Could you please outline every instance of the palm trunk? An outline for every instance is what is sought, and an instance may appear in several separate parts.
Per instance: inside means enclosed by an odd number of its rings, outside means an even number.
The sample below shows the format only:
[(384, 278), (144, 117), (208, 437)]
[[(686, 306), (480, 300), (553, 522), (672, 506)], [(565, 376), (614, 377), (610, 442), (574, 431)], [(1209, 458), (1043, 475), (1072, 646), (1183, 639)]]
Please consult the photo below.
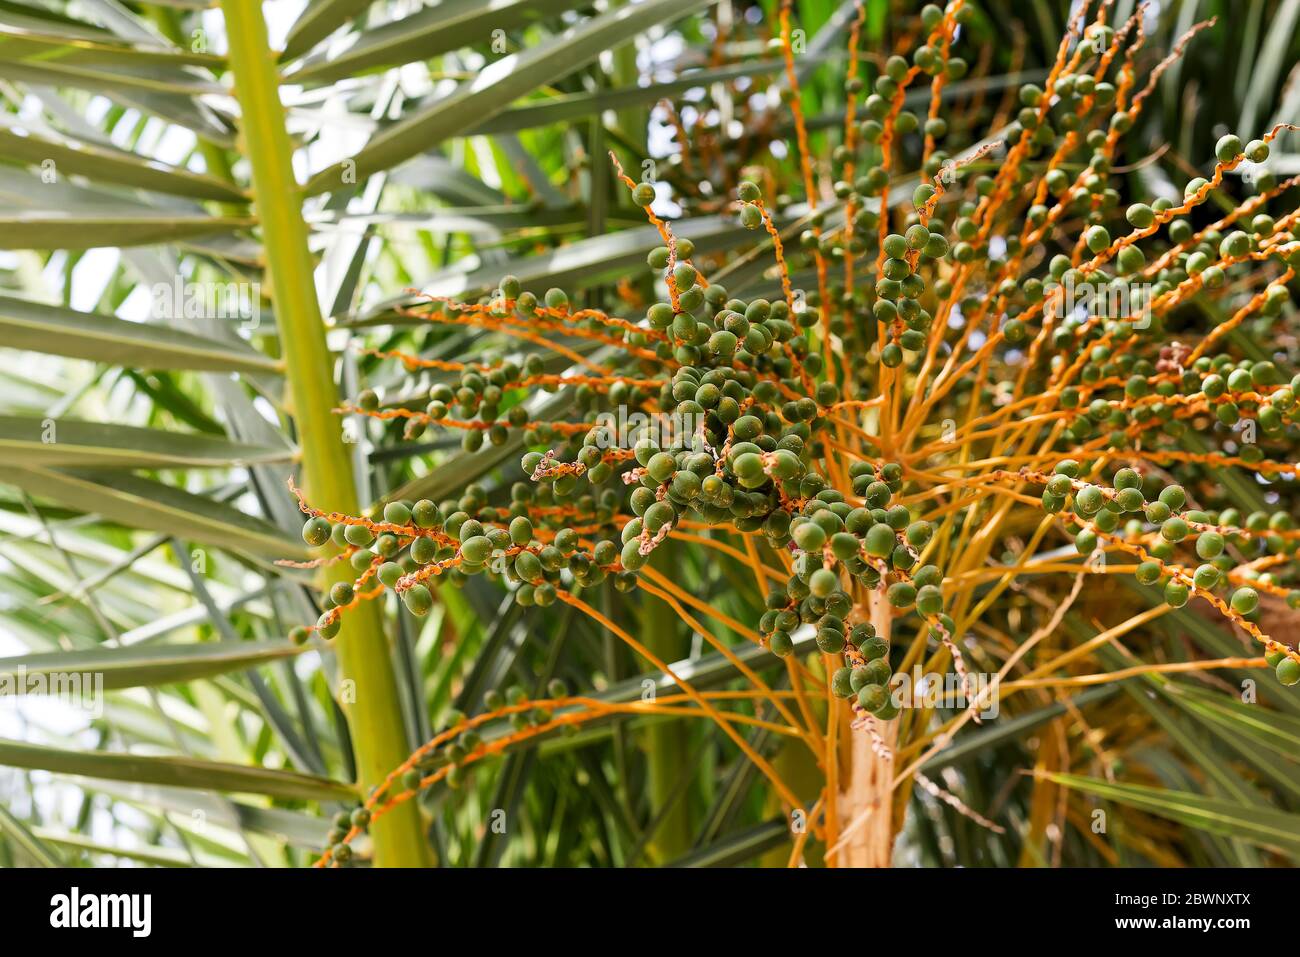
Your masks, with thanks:
[[(848, 767), (844, 769), (838, 809), (841, 828), (846, 832), (851, 826), (855, 828), (838, 853), (836, 859), (839, 867), (889, 867), (891, 862), (893, 833), (892, 808), (894, 764), (873, 751), (871, 736), (864, 730), (846, 730), (851, 737), (848, 749)], [(879, 636), (889, 641), (891, 633), (890, 607), (883, 595), (872, 592), (868, 600), (871, 620)], [(898, 719), (875, 722), (892, 755), (896, 743)], [(864, 823), (856, 825), (857, 820), (864, 813), (868, 815)]]
[[(337, 405), (333, 358), (329, 353), (316, 294), (299, 187), (292, 169), (292, 148), (285, 124), (273, 51), (269, 47), (260, 3), (251, 0), (221, 0), (228, 34), (230, 64), (242, 113), (241, 140), (251, 166), (253, 194), (261, 228), (291, 406), (301, 447), (302, 484), (315, 507), (355, 514), (359, 511), (354, 476), (338, 419), (332, 411)], [(342, 705), (350, 723), (360, 785), (366, 793), (409, 755), (396, 678), (377, 602), (364, 602), (349, 613), (335, 642), (342, 675), (349, 688)], [(405, 802), (371, 826), (376, 866), (424, 866), (430, 858), (415, 802)], [(326, 584), (351, 578), (346, 563), (337, 563), (326, 572)]]

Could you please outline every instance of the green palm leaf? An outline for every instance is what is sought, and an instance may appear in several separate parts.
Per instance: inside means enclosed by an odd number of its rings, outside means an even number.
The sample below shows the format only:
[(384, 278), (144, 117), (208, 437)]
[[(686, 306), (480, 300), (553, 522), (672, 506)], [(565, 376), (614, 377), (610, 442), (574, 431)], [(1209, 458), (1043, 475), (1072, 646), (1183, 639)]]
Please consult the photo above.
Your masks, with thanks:
[(0, 739), (0, 763), (11, 767), (44, 770), (54, 773), (147, 784), (235, 793), (257, 794), (282, 798), (324, 801), (355, 799), (355, 790), (349, 785), (313, 776), (252, 766), (248, 767), (179, 757), (71, 751)]
[(125, 321), (17, 298), (0, 294), (0, 334), (6, 347), (91, 360), (129, 368), (146, 369), (186, 369), (210, 371), (262, 373), (279, 371), (281, 364), (237, 340), (218, 341), (164, 326)]

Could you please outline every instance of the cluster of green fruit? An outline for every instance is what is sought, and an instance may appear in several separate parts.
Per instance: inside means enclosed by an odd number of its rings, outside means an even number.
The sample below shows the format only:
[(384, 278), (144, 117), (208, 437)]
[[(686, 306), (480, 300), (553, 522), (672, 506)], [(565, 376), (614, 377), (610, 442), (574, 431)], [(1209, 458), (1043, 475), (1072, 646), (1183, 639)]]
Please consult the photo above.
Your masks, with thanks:
[[(1117, 215), (1122, 197), (1110, 184), (1115, 132), (1124, 130), (1131, 118), (1122, 110), (1099, 122), (1116, 104), (1116, 87), (1087, 74), (1062, 74), (1047, 91), (1029, 83), (1020, 89), (1022, 109), (1002, 139), (1007, 148), (1022, 144), (1025, 160), (1015, 167), (1014, 189), (1033, 196), (1041, 178), (1047, 198), (1060, 203), (1033, 202), (1021, 221), (991, 242), (980, 213), (998, 186), (995, 177), (981, 174), (973, 177), (974, 199), (934, 206), (941, 180), (966, 182), (971, 174), (941, 148), (928, 151), (905, 230), (880, 238), (879, 199), (892, 181), (885, 164), (868, 165), (850, 181), (837, 181), (834, 192), (853, 213), (843, 229), (825, 229), (826, 210), (816, 212), (800, 238), (800, 248), (829, 262), (879, 253), (881, 266), (873, 281), (848, 291), (842, 282), (831, 282), (826, 305), (815, 291), (807, 297), (812, 305), (831, 309), (830, 331), (845, 340), (846, 348), (867, 353), (874, 344), (882, 364), (895, 368), (910, 355), (919, 364), (929, 337), (934, 302), (945, 303), (956, 291), (937, 264), (962, 266), (988, 285), (982, 290), (972, 280), (953, 311), (966, 317), (1002, 313), (1001, 338), (1012, 350), (1028, 341), (1031, 327), (1021, 315), (1060, 303), (1070, 290), (1089, 285), (1092, 303), (1125, 303), (1109, 317), (1070, 310), (1051, 334), (1058, 369), (1069, 366), (1068, 358), (1087, 355), (1079, 380), (1086, 385), (1100, 382), (1137, 360), (1125, 352), (1112, 364), (1113, 343), (1141, 333), (1156, 339), (1165, 333), (1163, 313), (1149, 307), (1190, 282), (1213, 291), (1256, 267), (1253, 257), (1269, 248), (1291, 265), (1300, 264), (1300, 248), (1279, 248), (1290, 234), (1278, 234), (1276, 221), (1264, 212), (1251, 217), (1248, 229), (1194, 231), (1190, 218), (1174, 216), (1169, 198), (1128, 206), (1127, 223), (1146, 236), (1163, 224), (1175, 250), (1155, 273), (1146, 269), (1147, 257), (1135, 241), (1117, 241), (1105, 224)], [(1016, 277), (1009, 265), (1065, 218), (1081, 220), (1080, 245), (1098, 259), (1078, 266), (1068, 254), (1050, 256), (1045, 275)], [(873, 149), (894, 106), (891, 99), (909, 64), (898, 56), (891, 58), (863, 107), (869, 115), (860, 128), (863, 149)], [(1227, 135), (1217, 144), (1220, 163), (1263, 163), (1270, 155), (1267, 142)], [(1065, 135), (1088, 147), (1076, 176), (1055, 159), (1044, 172), (1041, 162), (1063, 146)], [(754, 229), (764, 223), (753, 184), (741, 184), (741, 223)], [(1278, 315), (1287, 298), (1285, 284), (1272, 284), (1257, 312), (1264, 318)], [(1081, 42), (1102, 51), (1115, 40), (1113, 29), (1093, 24)], [(904, 136), (917, 130), (917, 117), (903, 110), (894, 114), (894, 133)], [(931, 48), (922, 46), (913, 61), (931, 76), (938, 69)], [(1209, 183), (1196, 177), (1184, 189), (1188, 201), (1201, 202)], [(1079, 441), (1092, 437), (1096, 420), (1082, 417), (1069, 438)], [(864, 158), (843, 145), (835, 151), (835, 161), (846, 168)], [(939, 117), (925, 123), (925, 136), (942, 140), (947, 124)], [(1277, 185), (1266, 169), (1254, 176), (1256, 190), (1264, 193)], [(889, 342), (875, 342), (875, 322), (893, 325)], [(949, 74), (961, 76), (965, 63), (954, 56), (948, 63)], [(1110, 437), (1119, 448), (1130, 441), (1118, 427)]]
[[(337, 523), (315, 516), (304, 526), (304, 540), (313, 545), (334, 544), (353, 548), (349, 560), (359, 573), (373, 568), (381, 585), (399, 589), (409, 610), (422, 615), (432, 603), (426, 584), (402, 580), (430, 563), (447, 563), (445, 574), (454, 582), (485, 572), (514, 582), (519, 603), (550, 605), (567, 572), (576, 586), (596, 585), (612, 574), (618, 587), (627, 588), (665, 534), (688, 518), (709, 525), (729, 523), (742, 532), (761, 532), (773, 547), (798, 549), (790, 584), (763, 623), (772, 651), (784, 655), (792, 649), (790, 631), (802, 621), (816, 625), (822, 650), (839, 654), (848, 646), (842, 633), (853, 602), (841, 586), (841, 573), (872, 589), (890, 575), (889, 602), (939, 620), (942, 614), (941, 575), (932, 565), (909, 575), (934, 530), (894, 499), (902, 487), (902, 467), (858, 461), (849, 466), (850, 493), (863, 501), (855, 506), (812, 466), (830, 423), (826, 410), (840, 398), (834, 384), (823, 382), (806, 395), (804, 379), (821, 371), (821, 358), (797, 329), (817, 320), (791, 313), (786, 302), (730, 299), (718, 283), (701, 290), (687, 264), (673, 266), (678, 307), (662, 301), (648, 309), (647, 325), (668, 333), (658, 345), (676, 367), (657, 395), (624, 390), (617, 398), (653, 402), (657, 414), (700, 424), (691, 434), (672, 433), (667, 448), (653, 418), (630, 436), (617, 436), (603, 423), (561, 443), (559, 450), (526, 452), (520, 468), (536, 482), (515, 484), (509, 509), (491, 508), (482, 489), (472, 485), (458, 501), (389, 502), (378, 532), (368, 523)], [(498, 390), (521, 370), (501, 367), (495, 375), (466, 376), (454, 397), (460, 415), (499, 404)], [(617, 528), (616, 519), (627, 514), (619, 529), (621, 548), (608, 538), (586, 543), (566, 518), (582, 515), (586, 532)], [(329, 606), (346, 606), (358, 590), (345, 582), (330, 590)], [(854, 648), (875, 636), (868, 624), (849, 629)], [(327, 606), (320, 632), (328, 638), (339, 626)], [(651, 262), (669, 269), (667, 247), (651, 252)], [(877, 655), (863, 660), (876, 671), (888, 666)], [(627, 490), (623, 496), (606, 486), (618, 477)]]
[[(387, 789), (374, 789), (366, 805), (338, 812), (334, 817), (326, 838), (332, 861), (344, 866), (353, 859), (353, 851), (346, 837), (352, 830), (367, 831), (373, 818), (372, 807), (402, 791), (420, 791), (427, 774), (438, 769), (445, 769), (441, 781), (454, 790), (461, 787), (471, 766), (470, 758), (481, 753), (485, 745), (485, 738), (478, 726), (471, 726), (465, 713), (451, 708), (442, 718), (443, 731), (436, 739), (446, 739), (437, 747), (423, 751), (409, 769), (398, 775)], [(503, 692), (493, 689), (484, 694), (478, 722), (499, 712), (509, 712), (503, 717), (516, 732), (544, 725), (552, 719), (552, 710), (539, 705), (524, 707), (531, 700), (524, 688), (513, 684)], [(571, 692), (563, 679), (553, 678), (546, 684), (545, 695), (551, 701), (567, 698)], [(578, 724), (566, 723), (559, 726), (560, 733), (571, 735), (579, 730)]]
[[(1135, 570), (1135, 578), (1144, 585), (1162, 584), (1164, 601), (1175, 608), (1187, 604), (1194, 589), (1208, 593), (1231, 584), (1230, 576), (1242, 577), (1260, 587), (1279, 588), (1272, 573), (1251, 568), (1237, 569), (1240, 563), (1234, 552), (1255, 548), (1261, 543), (1274, 554), (1294, 555), (1300, 547), (1300, 537), (1284, 534), (1294, 530), (1294, 523), (1286, 512), (1254, 512), (1243, 520), (1234, 508), (1220, 513), (1187, 508), (1187, 495), (1180, 485), (1165, 485), (1126, 466), (1114, 472), (1111, 488), (1081, 480), (1079, 476), (1092, 473), (1091, 466), (1071, 459), (1059, 462), (1042, 495), (1043, 508), (1051, 514), (1069, 510), (1078, 528), (1074, 543), (1081, 555), (1093, 555), (1109, 535), (1141, 547), (1144, 557)], [(1257, 588), (1244, 583), (1234, 588), (1226, 604), (1243, 621), (1257, 621), (1260, 600)], [(1282, 652), (1270, 651), (1269, 659), (1283, 685), (1300, 682), (1300, 665)], [(1166, 565), (1177, 560), (1179, 547), (1191, 548), (1200, 562), (1191, 572), (1171, 574)], [(1300, 589), (1286, 592), (1289, 607), (1300, 608)]]
[(1107, 445), (1116, 449), (1131, 446), (1133, 438), (1126, 430), (1136, 423), (1144, 432), (1153, 428), (1175, 440), (1187, 431), (1187, 418), (1201, 410), (1189, 400), (1202, 399), (1221, 425), (1243, 432), (1238, 456), (1250, 464), (1262, 462), (1268, 453), (1244, 431), (1243, 422), (1251, 419), (1265, 438), (1280, 438), (1297, 419), (1296, 390), (1300, 385), (1300, 374), (1285, 384), (1275, 364), (1266, 360), (1234, 359), (1226, 354), (1199, 357), (1183, 374), (1159, 373), (1152, 361), (1125, 353), (1110, 362), (1108, 346), (1096, 349), (1096, 365), (1084, 368), (1087, 379), (1124, 379), (1123, 398), (1106, 399), (1099, 396), (1081, 408), (1081, 391), (1073, 387), (1062, 390), (1061, 403), (1064, 408), (1079, 410), (1064, 433), (1064, 441), (1084, 442), (1109, 429)]
[[(776, 654), (791, 653), (795, 628), (811, 626), (821, 650), (846, 656), (833, 686), (873, 713), (889, 713), (874, 689), (888, 686), (888, 645), (856, 614), (854, 588), (883, 589), (892, 608), (915, 612), (939, 641), (952, 639), (955, 623), (944, 614), (943, 571), (920, 561), (935, 530), (897, 500), (908, 472), (902, 464), (842, 459), (837, 408), (900, 396), (936, 418), (996, 407), (1014, 379), (1021, 394), (1055, 398), (1070, 417), (1046, 439), (1042, 455), (1085, 455), (1178, 439), (1206, 409), (1226, 428), (1253, 417), (1268, 441), (1284, 439), (1294, 420), (1300, 375), (1288, 383), (1273, 362), (1212, 353), (1229, 340), (1212, 332), (1195, 353), (1168, 341), (1169, 311), (1200, 291), (1226, 291), (1266, 260), (1300, 266), (1290, 223), (1262, 212), (1266, 198), (1198, 233), (1191, 215), (1231, 166), (1268, 160), (1268, 140), (1220, 139), (1214, 178), (1189, 181), (1182, 205), (1166, 198), (1124, 206), (1112, 180), (1115, 151), (1139, 106), (1128, 84), (1102, 78), (1125, 38), (1101, 22), (1082, 29), (1069, 70), (1054, 72), (1050, 87), (1021, 86), (1019, 113), (1001, 138), (1006, 157), (985, 173), (984, 152), (957, 158), (944, 148), (950, 123), (903, 110), (902, 86), (920, 75), (940, 84), (963, 77), (967, 63), (951, 53), (952, 27), (972, 16), (969, 4), (923, 10), (927, 40), (910, 58), (889, 57), (863, 102), (864, 118), (832, 155), (835, 203), (811, 211), (787, 262), (759, 185), (742, 180), (736, 193), (739, 223), (772, 232), (782, 291), (780, 297), (736, 296), (700, 271), (691, 240), (670, 235), (646, 257), (664, 285), (638, 324), (610, 318), (596, 309), (574, 310), (561, 289), (536, 296), (510, 275), (475, 307), (488, 319), (524, 323), (541, 313), (559, 328), (599, 333), (601, 374), (567, 389), (578, 413), (619, 409), (648, 415), (651, 423), (627, 437), (602, 424), (537, 422), (520, 401), (521, 382), (545, 373), (541, 358), (491, 361), (429, 391), (426, 418), (466, 425), (465, 448), (504, 443), (519, 429), (528, 448), (508, 506), (494, 508), (478, 485), (445, 502), (394, 502), (385, 508), (383, 529), (313, 518), (303, 533), (309, 543), (348, 547), (353, 568), (400, 592), (413, 613), (428, 612), (432, 573), (457, 583), (477, 573), (506, 580), (521, 604), (550, 605), (563, 589), (603, 583), (631, 589), (659, 543), (684, 523), (725, 525), (796, 553), (787, 586), (769, 596), (760, 629)], [(1180, 605), (1189, 598), (1188, 582), (1164, 569), (1185, 539), (1203, 560), (1190, 581), (1206, 591), (1228, 585), (1229, 548), (1295, 552), (1286, 514), (1237, 517), (1231, 509), (1187, 510), (1183, 492), (1123, 468), (1110, 489), (1083, 483), (1093, 465), (1066, 462), (1048, 482), (1043, 507), (1079, 519), (1078, 548), (1088, 554), (1120, 526), (1133, 542), (1160, 531), (1138, 578), (1165, 581), (1165, 600)], [(977, 352), (954, 373), (925, 378), (927, 363), (947, 349), (950, 329)], [(894, 211), (895, 157), (918, 156), (921, 180), (905, 210)], [(1272, 281), (1245, 310), (1265, 324), (1280, 314), (1289, 299), (1284, 281)], [(359, 589), (345, 585), (333, 589), (318, 629), (328, 637)], [(1229, 600), (1235, 615), (1256, 615), (1256, 590), (1243, 583)], [(629, 182), (632, 202), (646, 209), (663, 197), (663, 186)], [(796, 295), (790, 280), (796, 269), (816, 267), (818, 289)], [(654, 424), (657, 415), (698, 424), (668, 439)], [(1247, 463), (1264, 460), (1269, 449), (1247, 441), (1237, 453)], [(1271, 573), (1245, 568), (1240, 578), (1278, 588)], [(1060, 302), (1087, 285), (1090, 299), (1056, 314)], [(866, 360), (865, 375), (847, 376), (831, 365)], [(1252, 178), (1261, 195), (1278, 187), (1264, 170)], [(1152, 238), (1160, 257), (1151, 263), (1138, 241)], [(364, 393), (361, 410), (376, 412), (379, 398)], [(1188, 482), (1209, 476), (1191, 459)], [(925, 381), (926, 395), (909, 395), (913, 379)], [(412, 418), (406, 434), (418, 434), (426, 423)], [(856, 262), (865, 281), (851, 283)]]
[(894, 463), (885, 464), (878, 474), (869, 463), (857, 462), (849, 469), (855, 495), (861, 496), (865, 504), (851, 507), (837, 490), (824, 489), (808, 500), (789, 524), (789, 533), (772, 541), (777, 547), (788, 543), (795, 548), (794, 573), (784, 588), (769, 592), (760, 625), (773, 652), (782, 657), (793, 653), (793, 631), (806, 624), (815, 632), (817, 648), (825, 654), (843, 656), (845, 664), (832, 675), (832, 690), (840, 698), (852, 698), (857, 706), (887, 721), (898, 714), (888, 692), (892, 671), (888, 660), (889, 646), (868, 620), (849, 625), (848, 620), (857, 613), (851, 595), (843, 589), (847, 580), (868, 589), (884, 588), (888, 577), (896, 579), (885, 588), (890, 605), (899, 610), (912, 609), (932, 623), (931, 636), (941, 638), (952, 635), (953, 621), (943, 612), (942, 575), (933, 564), (916, 569), (917, 553), (934, 534), (930, 523), (914, 520), (906, 506), (889, 502), (901, 485), (901, 469)]

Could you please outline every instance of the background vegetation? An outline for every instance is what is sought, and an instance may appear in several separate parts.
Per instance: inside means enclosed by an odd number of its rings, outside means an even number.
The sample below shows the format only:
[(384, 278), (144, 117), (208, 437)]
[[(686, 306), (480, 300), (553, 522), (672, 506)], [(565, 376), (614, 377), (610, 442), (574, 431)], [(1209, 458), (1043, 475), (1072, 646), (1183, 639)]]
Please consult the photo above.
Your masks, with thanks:
[[(0, 348), (0, 666), (0, 672), (102, 671), (108, 691), (102, 716), (24, 703), (0, 708), (0, 862), (7, 864), (300, 865), (315, 861), (337, 814), (460, 713), (481, 712), (485, 693), (519, 687), (538, 697), (555, 678), (612, 706), (574, 735), (539, 735), (483, 764), (458, 788), (434, 787), (387, 818), (358, 856), (395, 865), (821, 864), (825, 846), (790, 829), (789, 807), (713, 722), (615, 707), (672, 686), (598, 622), (565, 604), (524, 608), (483, 577), (441, 591), (431, 616), (413, 618), (391, 597), (364, 607), (335, 644), (288, 642), (291, 627), (316, 620), (326, 576), (275, 562), (308, 559), (290, 475), (317, 507), (347, 511), (392, 497), (442, 499), (476, 482), (497, 500), (509, 497), (520, 440), (466, 452), (457, 433), (404, 438), (402, 425), (336, 415), (341, 400), (368, 388), (416, 408), (446, 371), (406, 368), (381, 352), (467, 362), (501, 351), (500, 339), (470, 327), (423, 324), (405, 311), (412, 290), (474, 300), (513, 273), (534, 290), (558, 285), (589, 306), (626, 306), (654, 296), (644, 254), (659, 241), (605, 159), (611, 150), (631, 172), (651, 158), (675, 231), (724, 268), (728, 289), (770, 295), (777, 282), (734, 213), (735, 184), (761, 166), (787, 191), (780, 226), (800, 229), (796, 156), (775, 3), (528, 0), (416, 2), (0, 2)], [(1194, 604), (1156, 617), (1117, 646), (1087, 642), (1152, 601), (1107, 575), (1081, 590), (1037, 655), (1087, 649), (922, 766), (929, 783), (897, 792), (895, 863), (935, 865), (1287, 864), (1298, 850), (1300, 698), (1262, 679), (1259, 705), (1240, 706), (1236, 690), (1255, 668), (1084, 684), (1068, 679), (1145, 663), (1243, 655), (1236, 633)], [(1250, 138), (1299, 115), (1300, 2), (1185, 0), (1151, 7), (1141, 65), (1149, 70), (1194, 23), (1218, 16), (1166, 73), (1116, 164), (1134, 196), (1179, 195), (1228, 131)], [(980, 135), (1009, 121), (1019, 85), (1045, 77), (1070, 12), (1066, 3), (970, 0), (970, 77), (949, 86), (950, 123)], [(793, 2), (800, 98), (823, 174), (843, 128), (848, 31), (857, 3)], [(741, 689), (748, 684), (657, 596), (602, 589), (588, 600), (669, 662), (688, 660), (697, 689)], [(756, 622), (764, 604), (748, 567), (698, 543), (673, 540), (655, 559), (681, 589), (735, 621)], [(989, 602), (987, 671), (1050, 622), (1074, 578), (1023, 581)], [(919, 37), (919, 4), (864, 0), (861, 70), (869, 78)], [(155, 306), (178, 279), (200, 284), (257, 283), (259, 315), (215, 318)], [(747, 739), (810, 808), (825, 780), (805, 748), (757, 724)], [(1290, 304), (1265, 341), (1239, 329), (1233, 346), (1294, 370), (1296, 320)], [(741, 661), (781, 688), (787, 669), (762, 648), (722, 630)], [(1269, 167), (1280, 177), (1300, 172), (1293, 136), (1276, 139)], [(1225, 470), (1221, 481), (1245, 510), (1265, 501), (1250, 481)], [(524, 345), (555, 373), (572, 360), (549, 344)], [(1273, 634), (1295, 640), (1296, 616), (1278, 602)], [(1097, 808), (1110, 815), (1106, 840), (1091, 829)], [(1116, 0), (1111, 22), (1124, 22), (1136, 5)]]

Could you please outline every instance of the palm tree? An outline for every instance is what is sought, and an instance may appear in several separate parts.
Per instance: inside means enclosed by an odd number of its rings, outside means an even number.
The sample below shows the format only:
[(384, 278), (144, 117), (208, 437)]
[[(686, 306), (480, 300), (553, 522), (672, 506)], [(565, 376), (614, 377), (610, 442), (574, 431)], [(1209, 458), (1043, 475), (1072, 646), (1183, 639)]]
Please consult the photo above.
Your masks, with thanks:
[[(715, 727), (629, 705), (674, 683), (572, 606), (524, 609), (480, 579), (440, 591), (433, 615), (416, 619), (395, 602), (361, 604), (333, 641), (290, 642), (291, 628), (315, 621), (330, 585), (354, 579), (345, 562), (316, 566), (298, 533), (303, 521), (289, 479), (315, 508), (354, 516), (375, 502), (460, 495), (469, 483), (506, 498), (522, 441), (467, 443), (337, 411), (367, 387), (410, 409), (453, 375), (437, 363), (484, 361), (508, 348), (490, 332), (421, 322), (410, 290), (474, 300), (515, 274), (531, 288), (561, 286), (595, 306), (652, 292), (639, 270), (658, 233), (628, 201), (606, 156), (673, 186), (675, 232), (725, 263), (726, 281), (759, 296), (776, 283), (726, 202), (748, 166), (778, 153), (794, 171), (790, 113), (755, 93), (790, 89), (783, 57), (766, 49), (788, 6), (798, 52), (792, 71), (815, 143), (831, 152), (845, 112), (846, 34), (858, 22), (866, 70), (911, 29), (920, 5), (896, 3), (502, 0), (447, 0), (431, 5), (316, 0), (306, 4), (93, 2), (0, 4), (0, 188), (4, 193), (0, 344), (24, 360), (4, 373), (1, 644), (0, 676), (102, 675), (90, 714), (24, 708), (0, 725), (0, 863), (301, 864), (315, 860), (336, 813), (349, 811), (458, 714), (482, 711), (485, 693), (517, 685), (536, 698), (557, 678), (601, 701), (609, 713), (576, 733), (528, 737), (458, 791), (440, 787), (376, 820), (364, 857), (378, 866), (787, 862), (793, 847), (818, 860), (788, 813), (812, 809), (826, 777), (771, 707), (754, 706), (745, 745), (774, 766), (796, 801), (785, 801)], [(925, 863), (1261, 863), (1294, 850), (1295, 752), (1300, 705), (1269, 693), (1267, 727), (1225, 695), (1188, 681), (1149, 676), (1123, 685), (1041, 693), (925, 764), (926, 786), (883, 795), (898, 810), (852, 863), (887, 863), (894, 834), (907, 826), (906, 854)], [(1232, 90), (1131, 177), (1161, 183), (1242, 117), (1259, 126), (1289, 107), (1284, 85), (1298, 35), (1294, 4), (1255, 3), (1247, 19), (1222, 19), (1210, 47), (1259, 51)], [(671, 601), (607, 591), (592, 601), (607, 624), (635, 631), (658, 660), (689, 663), (695, 689), (747, 688), (747, 671), (786, 689), (788, 669), (725, 627), (718, 636), (729, 653), (697, 647), (698, 628)], [(1032, 17), (990, 0), (968, 29), (1021, 38), (943, 94), (976, 121), (1004, 115), (1007, 98), (1050, 66), (1069, 4), (1039, 3)], [(699, 543), (676, 541), (657, 558), (678, 586), (738, 623), (758, 620), (764, 599), (748, 568)], [(1203, 654), (1231, 655), (1231, 636), (1187, 609), (1161, 618), (1150, 639), (1153, 656), (1193, 643)], [(1130, 808), (1117, 851), (1090, 840), (1083, 801), (1069, 787)], [(875, 801), (869, 747), (857, 740), (843, 760), (849, 814)], [(1029, 590), (1006, 601), (1011, 646), (1026, 642), (1044, 621), (1043, 596)], [(1092, 775), (1101, 751), (1106, 768), (1132, 761), (1165, 787), (1202, 801), (1168, 799), (1144, 784)], [(1216, 5), (1191, 3), (1164, 13), (1149, 32), (1167, 42)], [(524, 343), (549, 374), (599, 345)], [(1180, 101), (1171, 94), (1137, 134), (1157, 153)], [(1173, 88), (1193, 93), (1218, 60), (1193, 50)], [(1083, 643), (1100, 631), (1079, 605), (1059, 625)], [(792, 201), (777, 213), (788, 239), (807, 225), (807, 209)], [(533, 412), (562, 415), (570, 394), (542, 395)], [(1008, 781), (1006, 771), (1048, 755), (1039, 776)], [(1088, 659), (1102, 669), (1125, 667), (1104, 645)], [(1096, 735), (1072, 738), (1069, 721), (1085, 712)], [(1234, 478), (1246, 502), (1260, 493)], [(428, 360), (410, 369), (394, 353)]]

